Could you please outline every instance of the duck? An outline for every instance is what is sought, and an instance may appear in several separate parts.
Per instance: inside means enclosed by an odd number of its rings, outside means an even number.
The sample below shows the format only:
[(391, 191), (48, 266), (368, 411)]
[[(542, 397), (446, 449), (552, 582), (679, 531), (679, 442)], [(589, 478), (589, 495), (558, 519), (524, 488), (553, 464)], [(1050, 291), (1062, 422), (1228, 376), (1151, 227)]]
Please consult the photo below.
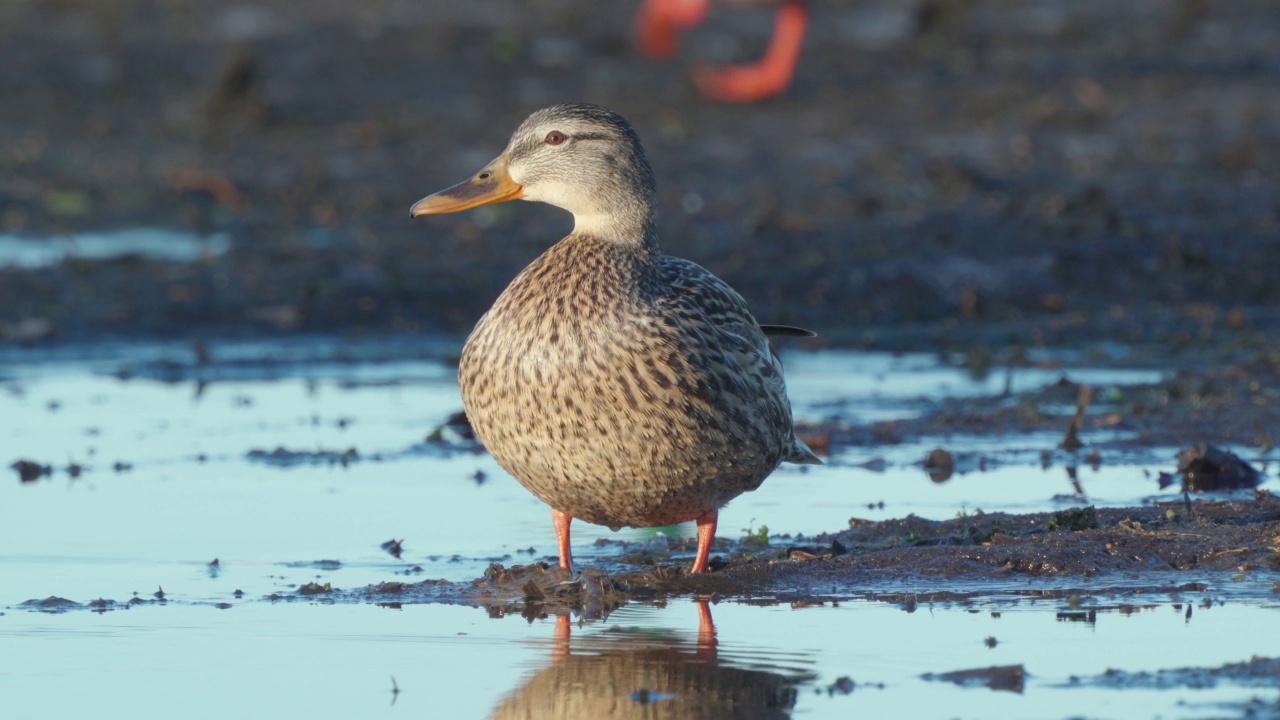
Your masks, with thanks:
[(634, 127), (620, 115), (596, 104), (560, 104), (533, 112), (515, 131), (505, 149), (471, 178), (421, 199), (411, 207), (411, 217), (457, 212), (488, 204), (519, 200), (547, 203), (572, 213), (574, 228), (518, 274), (479, 321), (465, 342), (457, 370), (464, 410), (478, 439), (502, 468), (551, 509), (561, 567), (573, 572), (569, 526), (574, 518), (614, 529), (697, 522), (697, 550), (690, 573), (706, 573), (720, 509), (730, 500), (757, 487), (783, 463), (816, 464), (822, 461), (796, 436), (781, 363), (770, 344), (770, 336), (813, 336), (801, 327), (759, 325), (741, 294), (701, 265), (659, 251), (654, 174)]
[[(693, 83), (704, 96), (721, 102), (748, 103), (760, 101), (783, 93), (792, 81), (806, 34), (809, 14), (805, 0), (718, 0), (725, 4), (775, 6), (773, 33), (765, 53), (761, 59), (753, 63), (723, 67), (701, 66), (693, 72)], [(712, 0), (645, 0), (637, 13), (635, 21), (635, 44), (641, 52), (655, 58), (671, 57), (678, 48), (677, 31), (695, 26), (705, 19)]]

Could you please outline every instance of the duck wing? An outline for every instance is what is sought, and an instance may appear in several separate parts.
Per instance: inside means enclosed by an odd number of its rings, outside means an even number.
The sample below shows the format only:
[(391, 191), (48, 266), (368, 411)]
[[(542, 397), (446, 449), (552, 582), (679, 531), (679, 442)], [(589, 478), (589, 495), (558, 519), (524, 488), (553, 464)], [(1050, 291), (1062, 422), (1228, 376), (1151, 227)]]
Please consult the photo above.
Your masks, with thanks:
[(769, 424), (787, 441), (783, 461), (799, 463), (822, 463), (811, 450), (794, 436), (790, 403), (787, 396), (781, 361), (769, 343), (769, 336), (813, 336), (810, 331), (788, 326), (761, 326), (752, 315), (744, 298), (729, 285), (706, 269), (690, 261), (663, 255), (659, 262), (659, 274), (664, 287), (664, 300), (671, 305), (672, 316), (680, 319), (680, 332), (690, 336), (690, 344), (700, 356), (694, 364), (719, 377), (718, 387), (736, 396), (733, 401), (755, 408), (755, 421)]

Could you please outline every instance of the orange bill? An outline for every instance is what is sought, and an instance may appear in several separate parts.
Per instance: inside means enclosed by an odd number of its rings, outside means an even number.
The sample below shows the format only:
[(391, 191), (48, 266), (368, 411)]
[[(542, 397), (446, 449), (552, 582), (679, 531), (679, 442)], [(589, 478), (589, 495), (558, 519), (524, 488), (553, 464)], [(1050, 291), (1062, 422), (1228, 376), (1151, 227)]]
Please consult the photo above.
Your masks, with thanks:
[(518, 199), (523, 196), (523, 187), (512, 180), (507, 169), (506, 155), (498, 157), (470, 179), (424, 198), (413, 205), (411, 209), (411, 216), (416, 217), (421, 215), (451, 213), (487, 204), (498, 203)]

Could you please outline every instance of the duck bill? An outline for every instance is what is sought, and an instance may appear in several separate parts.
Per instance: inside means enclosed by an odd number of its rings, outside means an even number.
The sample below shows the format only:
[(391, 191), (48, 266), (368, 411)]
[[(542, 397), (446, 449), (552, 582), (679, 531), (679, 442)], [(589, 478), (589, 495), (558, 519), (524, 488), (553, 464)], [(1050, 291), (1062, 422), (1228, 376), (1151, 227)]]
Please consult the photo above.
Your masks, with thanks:
[(411, 217), (433, 214), (453, 213), (482, 205), (510, 201), (523, 197), (523, 187), (512, 180), (507, 168), (507, 160), (505, 155), (497, 158), (486, 166), (472, 178), (426, 197), (414, 204), (411, 209)]

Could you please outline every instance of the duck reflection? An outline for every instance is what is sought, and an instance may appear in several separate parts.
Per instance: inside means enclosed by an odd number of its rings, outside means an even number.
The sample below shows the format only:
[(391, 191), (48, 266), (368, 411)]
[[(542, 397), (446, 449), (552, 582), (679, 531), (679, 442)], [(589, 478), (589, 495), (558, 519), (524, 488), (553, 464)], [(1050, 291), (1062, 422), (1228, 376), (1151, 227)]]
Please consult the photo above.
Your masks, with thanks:
[(797, 684), (813, 677), (731, 666), (722, 662), (718, 654), (716, 633), (707, 602), (698, 602), (699, 629), (695, 642), (663, 630), (609, 630), (596, 633), (572, 643), (569, 616), (558, 617), (549, 667), (534, 673), (524, 684), (503, 698), (489, 715), (493, 719), (526, 718), (533, 719), (644, 718), (648, 720), (680, 720), (706, 718), (789, 719), (797, 698)]

